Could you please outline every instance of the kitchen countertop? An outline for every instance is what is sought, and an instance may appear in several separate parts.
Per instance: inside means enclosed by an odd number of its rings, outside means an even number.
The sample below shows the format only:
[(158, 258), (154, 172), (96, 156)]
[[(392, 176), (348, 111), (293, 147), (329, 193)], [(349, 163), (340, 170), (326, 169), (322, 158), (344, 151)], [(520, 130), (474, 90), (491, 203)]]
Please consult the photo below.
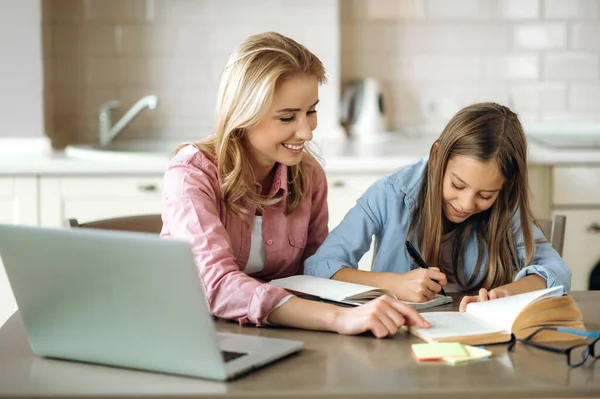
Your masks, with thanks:
[[(169, 153), (138, 153), (132, 154), (112, 152), (108, 153), (96, 152), (52, 151), (47, 140), (43, 138), (35, 139), (0, 139), (0, 175), (67, 175), (90, 174), (158, 174), (164, 172), (169, 160)], [(315, 152), (321, 159), (326, 173), (387, 173), (427, 155), (434, 139), (430, 137), (413, 138), (398, 136), (378, 142), (356, 142), (341, 138), (322, 141), (313, 146)], [(600, 165), (600, 148), (592, 149), (559, 149), (546, 146), (534, 140), (529, 141), (529, 163), (540, 165), (585, 165), (589, 164)]]

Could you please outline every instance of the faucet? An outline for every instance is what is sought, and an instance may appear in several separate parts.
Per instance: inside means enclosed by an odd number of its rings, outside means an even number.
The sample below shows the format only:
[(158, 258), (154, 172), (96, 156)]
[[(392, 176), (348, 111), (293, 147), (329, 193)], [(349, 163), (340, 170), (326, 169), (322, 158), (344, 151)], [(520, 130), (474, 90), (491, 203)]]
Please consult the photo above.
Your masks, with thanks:
[(111, 142), (115, 137), (119, 135), (128, 124), (140, 113), (147, 107), (149, 109), (155, 109), (158, 105), (159, 101), (157, 95), (147, 95), (136, 102), (125, 114), (125, 115), (111, 127), (112, 121), (112, 111), (120, 106), (120, 102), (117, 100), (113, 100), (106, 102), (100, 107), (99, 114), (99, 140), (101, 145), (104, 146)]

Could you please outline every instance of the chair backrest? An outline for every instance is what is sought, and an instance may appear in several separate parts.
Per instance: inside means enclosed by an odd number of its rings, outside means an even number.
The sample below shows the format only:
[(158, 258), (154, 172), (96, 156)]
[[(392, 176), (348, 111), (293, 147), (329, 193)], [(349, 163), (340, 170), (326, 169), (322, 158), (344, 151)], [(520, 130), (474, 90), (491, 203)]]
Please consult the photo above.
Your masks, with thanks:
[(541, 229), (545, 236), (551, 244), (554, 249), (562, 256), (564, 245), (565, 234), (566, 224), (566, 216), (562, 215), (555, 215), (554, 220), (538, 220)]
[(160, 214), (151, 214), (147, 215), (141, 215), (115, 218), (99, 220), (80, 224), (76, 219), (68, 219), (67, 224), (66, 222), (67, 227), (92, 228), (97, 229), (126, 231), (151, 233), (160, 234), (162, 227), (162, 219)]

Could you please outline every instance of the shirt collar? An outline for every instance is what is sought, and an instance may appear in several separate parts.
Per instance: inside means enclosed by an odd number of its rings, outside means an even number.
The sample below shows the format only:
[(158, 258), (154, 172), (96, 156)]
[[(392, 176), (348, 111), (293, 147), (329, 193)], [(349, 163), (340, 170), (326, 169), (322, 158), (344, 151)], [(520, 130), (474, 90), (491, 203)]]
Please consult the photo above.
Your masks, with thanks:
[[(284, 196), (288, 191), (288, 186), (287, 182), (288, 176), (288, 167), (285, 165), (279, 163), (275, 163), (275, 170), (273, 180), (270, 191), (268, 195), (268, 199)], [(261, 186), (257, 181), (255, 184), (259, 187)]]
[(269, 198), (286, 195), (288, 191), (288, 166), (278, 163), (277, 162), (273, 181), (271, 187), (269, 194)]

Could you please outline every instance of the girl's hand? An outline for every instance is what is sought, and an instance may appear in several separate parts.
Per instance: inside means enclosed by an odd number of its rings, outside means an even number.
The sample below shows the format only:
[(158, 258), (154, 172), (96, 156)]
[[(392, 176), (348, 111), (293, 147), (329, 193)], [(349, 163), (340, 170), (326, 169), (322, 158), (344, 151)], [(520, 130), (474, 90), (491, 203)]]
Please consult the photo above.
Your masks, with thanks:
[(436, 267), (431, 267), (427, 269), (423, 268), (416, 269), (406, 273), (400, 274), (389, 274), (390, 280), (387, 287), (393, 290), (400, 300), (415, 302), (423, 302), (433, 298), (447, 283), (447, 277)]
[(472, 296), (465, 296), (461, 301), (459, 308), (460, 312), (465, 312), (467, 304), (474, 302), (481, 302), (500, 298), (512, 295), (507, 288), (502, 287), (498, 287), (489, 291), (484, 288), (481, 288), (478, 295)]
[(336, 325), (336, 331), (341, 334), (350, 335), (359, 334), (364, 332), (371, 331), (375, 337), (380, 338), (395, 334), (399, 328), (405, 325), (410, 326), (415, 324), (423, 328), (427, 328), (430, 326), (415, 309), (404, 303), (394, 299), (386, 295), (384, 295), (363, 305), (353, 308), (340, 308), (337, 316)]

